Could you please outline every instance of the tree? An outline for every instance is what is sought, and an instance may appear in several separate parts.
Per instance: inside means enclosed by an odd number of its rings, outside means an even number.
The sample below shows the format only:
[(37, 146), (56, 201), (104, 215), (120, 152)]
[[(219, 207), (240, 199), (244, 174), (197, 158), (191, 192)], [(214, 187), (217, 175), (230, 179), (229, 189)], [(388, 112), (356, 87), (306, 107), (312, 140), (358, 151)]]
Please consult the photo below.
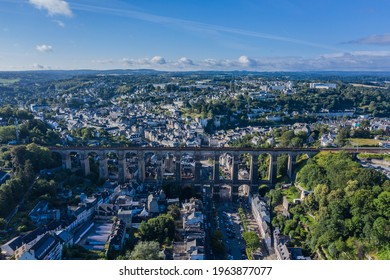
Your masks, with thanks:
[(0, 230), (4, 230), (6, 228), (6, 224), (7, 224), (5, 219), (1, 218), (0, 219)]
[(9, 141), (16, 140), (16, 133), (15, 126), (11, 125), (12, 126), (8, 126), (0, 127), (0, 143), (5, 144), (9, 142)]
[(301, 138), (299, 137), (295, 137), (291, 139), (290, 144), (291, 147), (302, 147), (304, 142), (305, 141)]
[(277, 175), (280, 176), (286, 176), (287, 174), (288, 156), (287, 154), (284, 154), (277, 157)]
[(11, 149), (11, 153), (13, 158), (13, 166), (16, 168), (23, 166), (25, 162), (26, 158), (27, 151), (26, 146), (17, 146)]
[(338, 146), (341, 147), (346, 145), (348, 140), (346, 139), (350, 137), (350, 129), (346, 127), (344, 127), (339, 130), (337, 135), (336, 137), (336, 141), (335, 141)]
[(242, 236), (246, 243), (246, 246), (252, 251), (254, 251), (260, 247), (260, 240), (258, 236), (255, 232), (250, 231), (247, 231), (243, 232)]
[(139, 229), (140, 236), (143, 241), (157, 241), (161, 244), (165, 243), (169, 243), (173, 240), (175, 232), (175, 224), (173, 219), (171, 215), (164, 214), (154, 218), (150, 219), (146, 222), (142, 222)]
[(281, 190), (280, 188), (276, 188), (269, 191), (267, 195), (271, 200), (271, 202), (272, 206), (276, 206), (282, 203), (283, 199), (283, 195)]
[(38, 171), (47, 168), (52, 168), (56, 166), (56, 164), (53, 159), (52, 152), (47, 148), (39, 146), (33, 143), (26, 146), (27, 151), (26, 158), (30, 160), (34, 167), (35, 171)]
[(280, 138), (280, 146), (285, 147), (289, 147), (292, 139), (295, 137), (295, 134), (293, 130), (289, 130), (285, 132), (284, 132)]
[(24, 166), (23, 170), (20, 173), (20, 177), (24, 185), (28, 185), (33, 181), (35, 174), (33, 169), (33, 165), (32, 165), (30, 160), (26, 160)]
[(380, 214), (389, 219), (390, 219), (390, 192), (386, 191), (384, 191), (379, 195), (377, 199), (374, 200), (374, 203)]
[(264, 197), (267, 193), (269, 191), (269, 187), (265, 184), (263, 184), (259, 186), (259, 195), (262, 197)]
[(211, 244), (212, 250), (214, 254), (217, 258), (225, 258), (226, 254), (226, 250), (225, 246), (223, 242), (223, 234), (221, 231), (217, 230), (215, 231), (214, 231), (211, 237)]
[(311, 193), (305, 198), (304, 202), (304, 206), (309, 213), (312, 212), (317, 211), (318, 209), (318, 204), (315, 198), (314, 194)]
[(356, 179), (362, 187), (363, 186), (369, 186), (382, 185), (384, 182), (386, 178), (385, 177), (381, 172), (371, 169), (361, 169)]
[(390, 224), (389, 220), (382, 217), (378, 217), (373, 224), (373, 229), (374, 233), (377, 238), (379, 242), (383, 243), (387, 243), (390, 239)]
[(327, 182), (324, 179), (325, 174), (325, 170), (321, 167), (314, 163), (309, 163), (304, 166), (299, 172), (298, 178), (300, 183), (306, 188), (309, 190), (313, 190), (318, 184), (322, 184)]
[(168, 214), (171, 215), (174, 220), (177, 220), (180, 216), (180, 210), (178, 206), (176, 205), (169, 205), (168, 208)]
[(32, 188), (32, 194), (31, 192), (32, 197), (39, 197), (45, 195), (49, 195), (50, 197), (54, 197), (56, 194), (56, 185), (54, 181), (52, 180), (48, 181), (45, 179), (40, 179), (38, 180), (37, 180)]
[(258, 175), (260, 179), (265, 180), (267, 179), (269, 174), (268, 175), (268, 170), (270, 159), (270, 155), (268, 154), (263, 154), (265, 153), (261, 154), (260, 155), (258, 161), (259, 166), (258, 171)]
[(126, 255), (132, 260), (162, 260), (164, 259), (164, 255), (162, 251), (160, 249), (159, 243), (154, 241), (140, 241), (134, 248), (130, 255)]
[(163, 188), (164, 193), (165, 193), (167, 198), (176, 198), (180, 197), (181, 193), (181, 188), (180, 184), (174, 182), (172, 183), (165, 183), (162, 188)]

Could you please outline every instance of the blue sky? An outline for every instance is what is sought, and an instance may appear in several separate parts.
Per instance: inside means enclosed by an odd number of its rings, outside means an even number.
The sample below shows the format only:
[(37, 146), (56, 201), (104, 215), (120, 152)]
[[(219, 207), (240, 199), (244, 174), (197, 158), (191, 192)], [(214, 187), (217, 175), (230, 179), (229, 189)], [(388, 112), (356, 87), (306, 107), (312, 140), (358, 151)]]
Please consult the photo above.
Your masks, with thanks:
[(390, 1), (384, 0), (290, 0), (120, 0), (0, 0), (0, 70), (63, 69), (134, 69), (145, 68), (161, 70), (232, 70), (282, 71), (331, 70), (380, 70), (390, 71)]

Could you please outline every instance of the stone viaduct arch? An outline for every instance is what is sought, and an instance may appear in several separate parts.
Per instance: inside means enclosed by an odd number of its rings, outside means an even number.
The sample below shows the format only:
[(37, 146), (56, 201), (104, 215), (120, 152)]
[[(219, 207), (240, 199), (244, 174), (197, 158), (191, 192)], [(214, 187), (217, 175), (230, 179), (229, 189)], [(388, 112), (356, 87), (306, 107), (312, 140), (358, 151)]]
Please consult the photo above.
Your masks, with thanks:
[[(287, 175), (293, 181), (294, 168), (297, 156), (301, 154), (306, 154), (311, 157), (318, 153), (319, 149), (262, 149), (240, 148), (163, 148), (141, 147), (122, 148), (74, 147), (52, 147), (51, 151), (61, 154), (63, 168), (70, 169), (75, 168), (75, 160), (79, 161), (79, 165), (84, 175), (88, 175), (91, 171), (90, 162), (91, 154), (99, 167), (99, 178), (104, 179), (109, 179), (108, 154), (114, 154), (117, 162), (118, 182), (122, 183), (128, 180), (135, 180), (148, 183), (162, 184), (168, 180), (194, 185), (195, 187), (207, 184), (212, 185), (217, 193), (220, 186), (227, 185), (231, 186), (233, 195), (239, 192), (238, 188), (243, 185), (248, 185), (253, 190), (263, 183), (268, 184), (276, 184), (277, 157), (283, 154), (288, 154)], [(262, 153), (269, 155), (268, 172), (268, 178), (265, 180), (258, 175), (259, 163), (259, 157)], [(244, 167), (243, 158), (245, 153), (245, 166), (247, 174), (239, 177), (239, 171)], [(229, 171), (229, 176), (221, 176), (221, 166)], [(225, 154), (230, 156), (224, 158)]]

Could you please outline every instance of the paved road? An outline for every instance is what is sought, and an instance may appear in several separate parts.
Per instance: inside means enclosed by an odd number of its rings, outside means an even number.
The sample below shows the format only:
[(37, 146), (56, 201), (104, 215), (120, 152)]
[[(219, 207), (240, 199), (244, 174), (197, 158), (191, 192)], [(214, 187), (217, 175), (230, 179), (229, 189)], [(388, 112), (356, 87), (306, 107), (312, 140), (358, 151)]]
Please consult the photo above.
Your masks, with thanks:
[(240, 227), (241, 222), (238, 214), (237, 213), (237, 208), (230, 204), (220, 204), (217, 209), (218, 209), (218, 214), (220, 229), (224, 236), (224, 242), (228, 256), (228, 259), (239, 260), (243, 259), (243, 253), (245, 253), (245, 243), (241, 236)]

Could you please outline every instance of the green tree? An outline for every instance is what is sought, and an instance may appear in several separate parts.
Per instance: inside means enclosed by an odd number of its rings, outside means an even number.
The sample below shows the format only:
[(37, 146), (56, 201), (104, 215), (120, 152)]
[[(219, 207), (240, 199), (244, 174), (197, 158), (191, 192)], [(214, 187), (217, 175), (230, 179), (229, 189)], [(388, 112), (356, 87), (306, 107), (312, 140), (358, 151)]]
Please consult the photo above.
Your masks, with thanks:
[(259, 168), (258, 170), (259, 178), (263, 180), (267, 180), (268, 178), (268, 171), (270, 160), (270, 155), (268, 154), (263, 154), (265, 153), (261, 154), (260, 155), (258, 159)]
[(304, 187), (309, 190), (313, 190), (318, 184), (322, 184), (327, 182), (324, 178), (326, 174), (324, 169), (320, 166), (314, 163), (309, 163), (304, 166), (299, 172), (297, 179), (302, 185)]
[(260, 240), (258, 236), (255, 232), (251, 231), (246, 231), (244, 232), (243, 232), (242, 236), (246, 243), (246, 246), (252, 251), (253, 251), (257, 250), (260, 246)]
[(293, 130), (288, 130), (283, 133), (280, 138), (280, 146), (283, 147), (290, 147), (291, 145), (291, 141), (295, 136), (295, 134)]
[(263, 184), (259, 186), (259, 195), (262, 197), (264, 197), (267, 193), (269, 191), (269, 187), (265, 184)]
[(293, 147), (302, 147), (304, 143), (304, 140), (302, 138), (298, 137), (293, 137), (290, 142), (290, 146)]
[(387, 218), (390, 219), (390, 192), (388, 191), (383, 191), (378, 197), (378, 198), (374, 200), (374, 203), (380, 215), (382, 215)]
[(168, 208), (168, 214), (171, 215), (174, 220), (175, 220), (179, 219), (180, 215), (180, 210), (178, 206), (176, 205), (169, 205)]
[(126, 255), (127, 258), (131, 260), (162, 260), (164, 259), (164, 255), (160, 248), (159, 243), (154, 241), (140, 241), (134, 248), (131, 253)]
[(143, 241), (156, 241), (161, 244), (165, 243), (169, 243), (173, 240), (175, 232), (175, 224), (172, 216), (167, 214), (163, 214), (155, 218), (150, 219), (146, 222), (142, 222), (139, 229), (140, 236)]
[(389, 242), (390, 240), (390, 220), (382, 217), (378, 217), (373, 224), (373, 228), (374, 234), (380, 243), (385, 244)]
[(284, 154), (277, 157), (277, 175), (282, 177), (287, 175), (288, 156), (287, 154), (286, 154)]
[(338, 133), (336, 137), (336, 141), (335, 141), (338, 146), (341, 147), (346, 145), (348, 141), (347, 138), (351, 137), (350, 136), (350, 129), (348, 127), (344, 127), (340, 129), (339, 129)]
[(1, 143), (5, 144), (9, 142), (9, 141), (16, 140), (16, 133), (15, 126), (11, 125), (12, 126), (6, 126), (0, 127), (0, 143)]
[(282, 190), (279, 188), (275, 188), (277, 189), (273, 189), (268, 192), (267, 197), (271, 199), (271, 205), (274, 207), (282, 203), (283, 199), (283, 197)]
[(45, 179), (41, 179), (37, 180), (32, 188), (32, 194), (30, 194), (34, 197), (39, 197), (44, 195), (48, 195), (51, 197), (55, 197), (56, 193), (56, 184), (53, 179), (49, 181)]

